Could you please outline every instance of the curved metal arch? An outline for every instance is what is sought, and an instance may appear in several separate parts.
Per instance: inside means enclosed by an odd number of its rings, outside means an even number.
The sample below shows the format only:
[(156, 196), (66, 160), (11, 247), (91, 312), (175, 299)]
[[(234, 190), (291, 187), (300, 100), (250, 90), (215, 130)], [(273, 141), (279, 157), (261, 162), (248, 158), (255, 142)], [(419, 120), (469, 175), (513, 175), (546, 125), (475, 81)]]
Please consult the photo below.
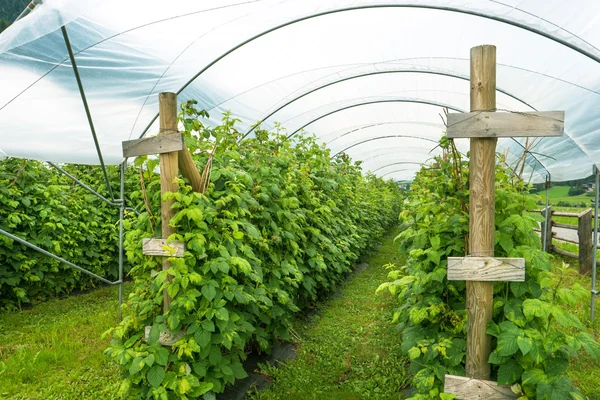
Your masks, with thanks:
[(361, 144), (367, 143), (372, 141), (393, 138), (409, 138), (428, 141), (437, 144), (438, 141), (431, 139), (422, 137), (407, 135), (388, 135), (386, 136), (380, 136), (375, 138), (371, 138), (351, 145), (336, 153), (330, 158), (333, 158), (342, 153), (348, 150)]
[(428, 152), (428, 154), (432, 154), (430, 152), (439, 146), (435, 146), (430, 149), (423, 147), (407, 146), (402, 147), (387, 147), (382, 149), (377, 147), (372, 153), (376, 153), (360, 160), (365, 163), (376, 158), (395, 154), (396, 153), (400, 153), (400, 151), (408, 149), (416, 150), (420, 149)]
[[(430, 9), (442, 11), (453, 12), (487, 19), (507, 24), (530, 32), (536, 34), (560, 44), (577, 52), (600, 64), (600, 57), (590, 52), (559, 37), (543, 31), (543, 30), (499, 16), (490, 15), (480, 12), (461, 9), (457, 7), (417, 4), (379, 4), (377, 5), (367, 5), (347, 7), (319, 12), (293, 19), (265, 30), (239, 43), (223, 53), (204, 67), (183, 85), (177, 92), (178, 95), (203, 73), (225, 57), (247, 44), (257, 39), (270, 33), (290, 25), (311, 19), (331, 14), (365, 9), (388, 8), (411, 8)], [(158, 112), (142, 132), (140, 136), (142, 138), (158, 117)]]
[[(313, 93), (330, 86), (347, 81), (364, 77), (386, 74), (397, 73), (411, 73), (428, 74), (440, 76), (444, 76), (463, 80), (470, 81), (469, 77), (461, 74), (443, 71), (436, 71), (425, 69), (408, 68), (403, 69), (380, 71), (373, 71), (361, 73), (347, 77), (341, 78), (331, 82), (322, 85), (305, 92), (279, 106), (276, 109), (260, 120), (261, 122), (265, 121), (284, 108), (306, 96)], [(536, 111), (537, 109), (525, 101), (507, 91), (500, 88), (496, 88), (496, 91), (502, 93)], [(258, 127), (258, 123), (250, 127), (242, 137), (243, 139)]]
[(319, 116), (319, 117), (313, 119), (296, 130), (286, 137), (289, 139), (301, 130), (315, 122), (333, 114), (352, 108), (367, 105), (373, 104), (388, 103), (414, 103), (430, 105), (434, 106), (447, 108), (461, 113), (465, 112), (464, 110), (448, 104), (432, 101), (415, 98), (398, 98), (394, 99), (384, 99), (361, 102), (347, 106), (342, 107), (329, 112)]
[[(417, 125), (430, 126), (436, 128), (444, 129), (444, 125), (440, 123), (435, 123), (424, 121), (388, 121), (384, 122), (365, 124), (361, 125), (356, 129), (356, 125), (351, 129), (343, 133), (334, 139), (329, 142), (325, 144), (329, 144), (340, 138), (352, 133), (362, 130), (386, 125), (401, 124), (413, 124)], [(342, 128), (342, 129), (335, 131), (329, 133), (323, 136), (320, 136), (319, 139), (324, 141), (324, 138), (335, 133), (342, 131), (348, 128)]]
[(394, 162), (396, 163), (391, 163), (378, 168), (374, 170), (370, 170), (369, 172), (374, 173), (384, 168), (385, 168), (396, 165), (412, 164), (417, 165), (424, 165), (423, 163), (417, 162)]
[[(398, 153), (397, 149), (403, 149), (400, 147), (394, 147), (393, 149), (396, 151), (386, 151), (380, 152), (374, 155), (367, 158), (361, 159), (362, 165), (364, 166), (368, 163), (373, 160), (381, 157), (390, 156), (394, 155)], [(433, 155), (429, 153), (428, 156), (429, 159), (434, 157), (435, 155), (436, 154)], [(413, 148), (415, 147), (411, 147), (409, 148)]]
[(381, 178), (385, 177), (386, 176), (397, 172), (410, 171), (410, 169), (397, 169), (399, 170), (395, 170), (384, 174), (379, 176)]
[[(338, 112), (351, 108), (359, 106), (372, 104), (394, 102), (404, 102), (425, 104), (447, 108), (462, 113), (466, 112), (465, 110), (449, 105), (442, 103), (435, 102), (419, 99), (404, 98), (400, 99), (387, 99), (358, 103), (340, 108), (320, 116), (310, 121), (306, 124), (296, 130), (291, 134), (287, 136), (288, 139), (307, 126), (321, 119)], [(528, 152), (533, 158), (543, 169), (547, 171), (545, 165), (532, 153)], [(519, 145), (525, 152), (526, 150), (522, 143), (521, 143), (513, 137), (509, 138)]]

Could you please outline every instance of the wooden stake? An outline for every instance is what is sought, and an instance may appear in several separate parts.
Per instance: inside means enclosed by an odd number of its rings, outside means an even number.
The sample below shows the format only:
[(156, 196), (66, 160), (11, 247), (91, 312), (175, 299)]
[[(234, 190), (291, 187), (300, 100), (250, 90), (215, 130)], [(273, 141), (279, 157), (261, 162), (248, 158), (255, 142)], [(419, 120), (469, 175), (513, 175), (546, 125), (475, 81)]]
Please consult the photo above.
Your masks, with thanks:
[[(552, 206), (548, 206), (548, 208), (541, 212), (545, 222), (541, 222), (541, 228), (542, 236), (541, 234), (542, 248), (546, 249), (546, 252), (551, 253), (553, 244), (552, 243), (553, 234), (552, 227), (553, 226), (552, 215), (553, 215)], [(544, 245), (544, 240), (546, 243), (545, 248)]]
[(178, 165), (182, 175), (184, 177), (188, 180), (194, 192), (202, 193), (202, 181), (201, 176), (193, 160), (189, 150), (185, 145), (183, 150), (179, 151), (178, 156)]
[[(471, 256), (493, 257), (494, 244), (495, 170), (495, 154), (497, 138), (470, 138), (470, 227), (469, 240)], [(466, 281), (467, 292), (466, 305), (468, 313), (467, 344), (466, 365), (465, 369), (467, 377), (478, 379), (490, 379), (490, 369), (488, 361), (491, 350), (491, 338), (486, 332), (488, 321), (492, 319), (492, 306), (493, 282)], [(471, 48), (470, 94), (471, 111), (493, 111), (496, 107), (496, 48), (490, 44)]]
[[(177, 124), (177, 98), (175, 93), (159, 93), (159, 100), (160, 130), (160, 135), (174, 134), (178, 133)], [(178, 151), (160, 154), (160, 170), (161, 196), (168, 192), (176, 192), (178, 189), (178, 184), (173, 182), (178, 175)], [(174, 200), (169, 200), (161, 202), (162, 237), (166, 240), (175, 230), (169, 225), (170, 219), (174, 216), (174, 212), (171, 208)], [(163, 306), (165, 312), (169, 309), (170, 305), (171, 299), (166, 290), (162, 293), (164, 301)], [(163, 257), (163, 270), (167, 270), (171, 267), (167, 257)], [(171, 275), (167, 278), (171, 281)]]
[(593, 210), (590, 208), (578, 215), (578, 227), (579, 249), (579, 273), (582, 275), (591, 275), (592, 271), (593, 257), (592, 223)]

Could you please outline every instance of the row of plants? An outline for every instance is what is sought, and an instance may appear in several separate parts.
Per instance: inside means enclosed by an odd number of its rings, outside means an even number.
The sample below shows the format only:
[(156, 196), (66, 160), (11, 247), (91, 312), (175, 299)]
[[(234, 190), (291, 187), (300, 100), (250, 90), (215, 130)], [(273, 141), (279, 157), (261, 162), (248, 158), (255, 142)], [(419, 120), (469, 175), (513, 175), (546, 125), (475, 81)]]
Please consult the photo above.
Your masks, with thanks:
[[(116, 280), (118, 276), (118, 210), (97, 198), (45, 163), (36, 161), (8, 158), (0, 162), (0, 228), (97, 274), (111, 280)], [(9, 310), (20, 308), (22, 304), (67, 294), (75, 290), (83, 290), (96, 286), (98, 281), (76, 270), (12, 240), (0, 234), (0, 310)], [(95, 166), (64, 166), (71, 174), (108, 197), (108, 195), (101, 169)], [(108, 169), (113, 186), (119, 188), (119, 175), (116, 166)], [(135, 184), (135, 176), (130, 174), (128, 184)]]
[[(220, 126), (208, 127), (201, 122), (207, 113), (195, 110), (193, 101), (183, 104), (180, 120), (185, 129), (185, 141), (207, 183), (205, 193), (198, 193), (180, 179), (178, 192), (165, 194), (161, 199), (173, 199), (176, 213), (169, 223), (177, 231), (168, 239), (184, 241), (187, 249), (183, 258), (170, 258), (171, 268), (163, 272), (160, 258), (142, 255), (142, 238), (160, 236), (160, 178), (155, 174), (156, 160), (140, 157), (135, 161), (143, 175), (141, 198), (145, 199), (145, 211), (129, 227), (127, 238), (127, 257), (133, 268), (134, 288), (125, 305), (125, 319), (106, 334), (114, 337), (106, 353), (122, 366), (124, 378), (120, 391), (123, 396), (164, 399), (213, 398), (236, 380), (248, 376), (242, 365), (249, 351), (268, 351), (275, 341), (288, 339), (292, 316), (331, 290), (349, 273), (361, 254), (376, 242), (397, 219), (401, 195), (396, 183), (361, 174), (361, 167), (343, 155), (332, 159), (329, 151), (310, 136), (298, 135), (292, 143), (281, 130), (271, 133), (258, 129), (254, 138), (243, 139), (235, 127), (236, 121), (226, 114)], [(166, 331), (182, 336), (171, 348), (160, 344), (160, 334)], [(173, 298), (168, 311), (163, 313), (163, 290)], [(150, 333), (145, 340), (146, 326)]]
[[(443, 392), (444, 374), (464, 375), (467, 312), (465, 308), (466, 284), (460, 281), (447, 281), (446, 276), (448, 256), (462, 257), (469, 254), (468, 237), (468, 162), (456, 149), (450, 139), (442, 138), (443, 156), (436, 158), (439, 168), (424, 167), (417, 174), (400, 216), (402, 232), (397, 237), (400, 250), (409, 255), (405, 266), (392, 266), (388, 280), (377, 290), (388, 290), (399, 297), (394, 316), (402, 333), (402, 350), (411, 360), (410, 368), (416, 393), (414, 399), (451, 399), (455, 396)], [(569, 361), (582, 348), (596, 358), (600, 358), (600, 347), (593, 337), (584, 331), (584, 323), (567, 311), (568, 307), (587, 303), (589, 293), (579, 284), (564, 288), (562, 283), (571, 272), (567, 265), (552, 272), (549, 255), (540, 251), (540, 239), (533, 231), (541, 217), (526, 210), (534, 209), (536, 199), (529, 195), (528, 185), (516, 178), (499, 162), (496, 169), (495, 255), (501, 257), (523, 257), (526, 261), (526, 282), (494, 282), (493, 320), (488, 324), (487, 333), (492, 336), (492, 352), (488, 362), (492, 365), (492, 379), (503, 385), (510, 385), (519, 399), (583, 399), (566, 374)]]

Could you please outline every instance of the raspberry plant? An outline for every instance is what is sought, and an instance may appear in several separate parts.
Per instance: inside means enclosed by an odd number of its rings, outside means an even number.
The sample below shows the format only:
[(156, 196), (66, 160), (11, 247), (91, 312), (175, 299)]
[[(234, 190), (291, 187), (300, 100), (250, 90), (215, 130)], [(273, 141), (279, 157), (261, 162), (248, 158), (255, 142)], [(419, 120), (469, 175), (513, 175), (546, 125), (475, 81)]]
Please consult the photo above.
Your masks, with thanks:
[[(195, 398), (206, 393), (222, 392), (226, 385), (246, 376), (242, 363), (249, 351), (268, 351), (276, 340), (288, 339), (292, 315), (332, 290), (348, 273), (360, 255), (378, 240), (390, 225), (396, 222), (400, 203), (400, 192), (396, 184), (361, 174), (361, 167), (342, 155), (331, 160), (329, 151), (312, 137), (300, 134), (292, 144), (282, 132), (257, 131), (255, 137), (240, 141), (241, 135), (235, 128), (236, 120), (226, 115), (219, 127), (207, 127), (200, 120), (207, 114), (196, 110), (192, 101), (183, 105), (180, 117), (185, 130), (185, 140), (199, 167), (208, 175), (210, 164), (210, 183), (205, 193), (195, 193), (181, 180), (178, 191), (164, 196), (174, 199), (177, 212), (171, 222), (178, 232), (169, 239), (184, 241), (188, 248), (183, 258), (172, 258), (171, 270), (162, 271), (160, 258), (143, 256), (141, 246), (142, 239), (160, 231), (160, 191), (158, 177), (154, 172), (157, 160), (142, 158), (137, 160), (143, 174), (147, 209), (131, 227), (127, 237), (127, 256), (133, 267), (131, 273), (136, 283), (126, 305), (126, 318), (111, 332), (114, 339), (106, 353), (123, 366), (124, 376), (121, 394), (139, 398), (176, 399)], [(184, 334), (171, 348), (160, 346), (158, 334), (166, 329)], [(173, 300), (167, 313), (162, 312), (162, 293), (166, 289)], [(145, 326), (151, 326), (148, 342), (143, 339)]]
[[(398, 268), (392, 266), (388, 282), (383, 283), (378, 290), (388, 289), (398, 297), (398, 306), (393, 317), (402, 333), (402, 349), (411, 361), (411, 371), (416, 392), (414, 399), (452, 399), (453, 395), (443, 393), (444, 374), (464, 375), (466, 336), (466, 282), (446, 280), (447, 256), (463, 257), (468, 254), (468, 164), (456, 150), (452, 141), (444, 137), (440, 143), (445, 155), (436, 159), (440, 168), (424, 168), (417, 174), (400, 216), (403, 230), (397, 237), (401, 250), (409, 255), (406, 265)], [(496, 169), (495, 255), (501, 257), (522, 257), (526, 259), (526, 282), (495, 282), (494, 289), (493, 320), (486, 331), (493, 337), (492, 352), (489, 360), (493, 368), (493, 379), (504, 385), (512, 385), (520, 400), (533, 399), (583, 399), (565, 374), (569, 360), (582, 347), (595, 358), (600, 358), (600, 347), (591, 335), (585, 332), (582, 322), (568, 312), (566, 308), (588, 300), (588, 292), (578, 284), (566, 288), (561, 284), (570, 270), (566, 266), (552, 272), (549, 255), (540, 251), (540, 239), (533, 230), (541, 217), (527, 211), (535, 208), (535, 200), (528, 196), (528, 187), (523, 181), (513, 178), (511, 171), (500, 162)]]

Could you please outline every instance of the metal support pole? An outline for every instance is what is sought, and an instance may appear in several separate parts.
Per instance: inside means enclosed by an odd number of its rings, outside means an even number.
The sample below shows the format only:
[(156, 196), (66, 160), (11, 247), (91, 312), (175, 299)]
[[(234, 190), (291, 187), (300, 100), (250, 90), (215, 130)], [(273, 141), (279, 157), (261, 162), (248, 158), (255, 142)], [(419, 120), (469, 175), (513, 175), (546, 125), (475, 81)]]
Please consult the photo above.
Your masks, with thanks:
[[(72, 180), (77, 184), (89, 192), (108, 204), (115, 207), (121, 207), (120, 201), (113, 202), (103, 196), (88, 186), (66, 171), (54, 163), (47, 160), (47, 163)], [(137, 214), (135, 215), (140, 215), (140, 212), (130, 207), (125, 207), (125, 210), (131, 211)]]
[(125, 159), (120, 167), (120, 198), (119, 221), (119, 282), (120, 280), (119, 288), (118, 311), (119, 320), (122, 320), (122, 309), (121, 309), (123, 297), (123, 238), (124, 228), (123, 224), (125, 205), (125, 176), (126, 164), (127, 160)]
[(594, 217), (594, 231), (593, 238), (594, 242), (593, 249), (592, 276), (592, 284), (590, 310), (590, 319), (593, 323), (595, 315), (595, 296), (599, 294), (596, 287), (597, 281), (597, 268), (596, 264), (597, 260), (598, 234), (598, 227), (599, 195), (600, 172), (597, 166), (594, 166), (595, 180), (595, 199), (594, 210), (595, 208)]
[(76, 265), (43, 249), (38, 247), (27, 241), (11, 234), (1, 229), (0, 230), (0, 234), (1, 234), (11, 239), (43, 254), (47, 256), (63, 263), (82, 272), (95, 278), (107, 284), (112, 285), (116, 285), (121, 283), (120, 279), (119, 281), (112, 282), (83, 268)]
[(549, 212), (548, 213), (549, 202), (549, 198), (550, 178), (550, 174), (548, 173), (546, 177), (546, 198), (545, 219), (546, 229), (544, 229), (542, 233), (543, 237), (543, 251), (546, 252), (547, 250), (547, 237), (548, 225), (550, 222), (551, 216)]
[(120, 204), (116, 202), (112, 202), (88, 186), (66, 171), (54, 163), (47, 160), (47, 163), (72, 180), (80, 186), (85, 189), (92, 194), (93, 194), (103, 201), (112, 206), (116, 207), (120, 207)]
[(113, 201), (115, 200), (114, 194), (109, 180), (99, 143), (97, 137), (90, 110), (87, 101), (85, 93), (79, 73), (74, 55), (67, 32), (66, 27), (62, 25), (61, 29), (75, 76), (87, 118), (93, 138), (96, 149), (103, 172), (107, 187), (110, 195)]

